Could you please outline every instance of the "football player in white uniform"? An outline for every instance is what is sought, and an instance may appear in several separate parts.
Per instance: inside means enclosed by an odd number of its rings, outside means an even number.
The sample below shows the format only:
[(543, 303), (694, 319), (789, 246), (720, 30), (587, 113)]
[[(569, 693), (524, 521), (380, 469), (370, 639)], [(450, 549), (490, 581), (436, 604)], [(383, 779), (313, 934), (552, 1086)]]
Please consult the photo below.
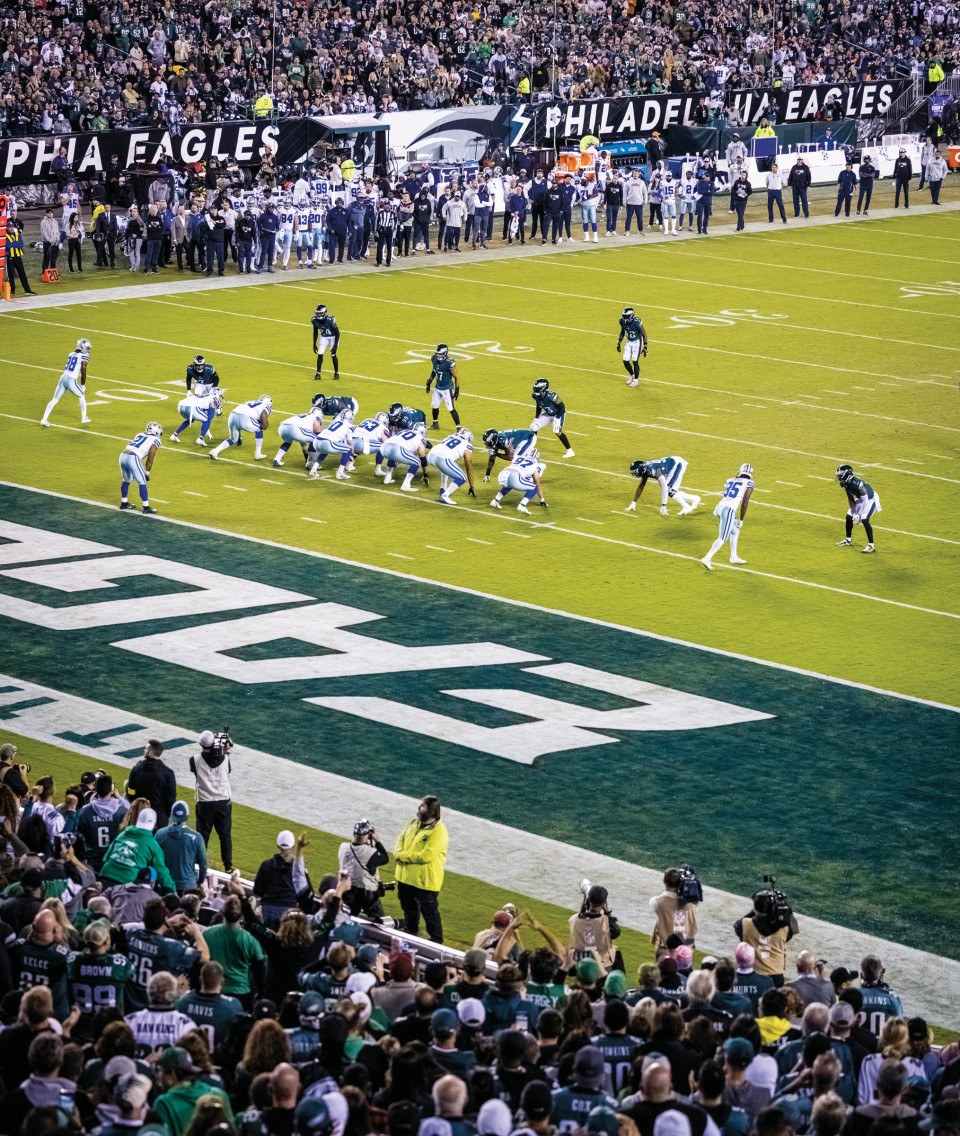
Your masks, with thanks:
[(752, 465), (746, 463), (741, 466), (737, 476), (726, 481), (720, 500), (714, 510), (714, 515), (719, 518), (719, 533), (711, 548), (701, 562), (710, 571), (714, 570), (712, 559), (727, 541), (730, 546), (730, 563), (735, 565), (747, 562), (738, 556), (737, 547), (739, 536), (754, 486)]
[(47, 405), (39, 425), (49, 427), (49, 415), (65, 393), (70, 393), (78, 397), (81, 415), (81, 423), (89, 423), (85, 394), (86, 370), (92, 346), (88, 339), (82, 338), (77, 341), (76, 347), (68, 356), (53, 397)]
[(640, 480), (632, 501), (628, 504), (626, 511), (634, 512), (648, 480), (654, 479), (659, 483), (661, 491), (660, 516), (667, 516), (667, 498), (676, 498), (681, 505), (679, 515), (685, 515), (695, 510), (700, 503), (700, 497), (683, 493), (680, 488), (688, 463), (683, 457), (671, 456), (652, 461), (636, 460), (630, 466), (630, 473)]
[(202, 384), (197, 384), (192, 392), (187, 394), (178, 405), (178, 410), (183, 420), (170, 437), (171, 442), (179, 444), (181, 435), (194, 422), (201, 422), (200, 434), (195, 441), (196, 445), (206, 446), (208, 437), (212, 441), (211, 429), (214, 418), (222, 414), (222, 401), (225, 390), (218, 388), (209, 390)]
[(121, 478), (121, 510), (134, 510), (135, 506), (128, 501), (129, 487), (132, 481), (137, 484), (142, 503), (144, 514), (155, 514), (157, 511), (149, 505), (147, 486), (156, 452), (161, 447), (162, 427), (158, 422), (149, 422), (143, 432), (137, 434), (125, 448), (119, 459)]
[(491, 507), (501, 510), (504, 497), (513, 490), (521, 492), (523, 496), (517, 507), (517, 511), (529, 515), (528, 503), (535, 496), (539, 498), (539, 504), (544, 508), (548, 507), (541, 488), (541, 478), (546, 468), (546, 464), (530, 458), (518, 457), (498, 475), (498, 481), (501, 487), (490, 503)]
[(272, 398), (264, 394), (259, 399), (246, 402), (234, 408), (228, 418), (228, 437), (210, 452), (211, 459), (217, 459), (222, 451), (229, 447), (242, 445), (242, 436), (245, 432), (253, 434), (255, 439), (255, 460), (263, 460), (266, 456), (262, 450), (264, 432), (267, 428), (272, 407)]
[(429, 485), (426, 469), (429, 447), (425, 440), (426, 423), (417, 423), (415, 427), (392, 435), (384, 440), (381, 446), (381, 457), (387, 461), (388, 468), (384, 481), (384, 485), (393, 483), (393, 471), (397, 465), (407, 465), (407, 473), (401, 486), (403, 492), (418, 492), (418, 489), (412, 486), (413, 479), (418, 473), (422, 473), (424, 484)]
[(288, 267), (294, 239), (294, 225), (298, 212), (288, 197), (284, 197), (278, 209), (278, 218), (280, 226), (277, 236), (276, 245), (276, 263), (280, 263), (285, 271)]
[(308, 477), (319, 478), (319, 468), (330, 454), (337, 454), (341, 460), (335, 477), (339, 480), (346, 480), (350, 478), (349, 470), (353, 465), (354, 412), (348, 409), (339, 412), (331, 423), (319, 433), (313, 445), (317, 455), (309, 470)]
[(304, 202), (296, 209), (294, 231), (294, 242), (296, 246), (297, 258), (297, 267), (302, 270), (305, 266), (311, 270), (316, 267), (312, 260), (313, 237), (309, 206)]
[[(475, 497), (474, 479), (472, 467), (473, 437), (472, 432), (464, 427), (459, 427), (455, 434), (447, 437), (433, 447), (427, 456), (427, 463), (437, 468), (441, 475), (441, 485), (439, 499), (442, 504), (453, 505), (452, 494), (466, 481), (469, 485), (468, 496)], [(463, 469), (458, 463), (463, 458)]]
[(273, 467), (278, 468), (283, 466), (283, 458), (293, 443), (300, 444), (305, 465), (310, 465), (314, 444), (323, 427), (323, 417), (322, 408), (314, 406), (310, 411), (287, 418), (278, 427), (278, 433), (282, 442), (272, 463)]
[(390, 428), (389, 419), (386, 412), (380, 412), (373, 418), (364, 419), (356, 427), (353, 439), (353, 450), (355, 455), (368, 454), (373, 454), (375, 461), (375, 467), (374, 471), (377, 476), (385, 476), (382, 467), (382, 446), (390, 434)]

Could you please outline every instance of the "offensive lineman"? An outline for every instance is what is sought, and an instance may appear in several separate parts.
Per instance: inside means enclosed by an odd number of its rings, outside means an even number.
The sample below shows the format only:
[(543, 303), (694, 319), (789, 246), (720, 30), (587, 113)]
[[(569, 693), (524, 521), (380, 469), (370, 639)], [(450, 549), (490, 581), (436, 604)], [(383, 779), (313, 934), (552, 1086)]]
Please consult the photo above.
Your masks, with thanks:
[(163, 430), (161, 424), (154, 422), (148, 422), (144, 431), (135, 436), (120, 455), (119, 462), (121, 474), (121, 510), (134, 510), (135, 506), (128, 501), (129, 484), (134, 481), (138, 486), (144, 514), (149, 515), (156, 514), (157, 510), (149, 506), (147, 485), (155, 456), (161, 444)]
[(530, 431), (537, 432), (551, 422), (553, 431), (565, 449), (564, 458), (574, 458), (575, 454), (563, 429), (565, 418), (565, 405), (554, 391), (549, 390), (548, 380), (544, 378), (537, 378), (531, 391), (535, 406), (535, 417), (530, 427)]
[[(617, 343), (617, 352), (623, 351), (622, 357), (624, 367), (628, 374), (627, 386), (637, 387), (639, 380), (639, 358), (641, 354), (646, 358), (648, 351), (648, 340), (642, 321), (636, 314), (632, 307), (625, 307), (619, 321), (620, 330)], [(622, 343), (626, 337), (626, 347)]]
[(225, 448), (242, 445), (242, 434), (246, 432), (253, 433), (255, 438), (255, 460), (262, 460), (267, 456), (262, 452), (263, 435), (268, 426), (270, 413), (272, 409), (272, 399), (265, 394), (258, 399), (246, 402), (236, 407), (230, 414), (228, 420), (228, 437), (208, 454), (215, 461)]
[(319, 468), (330, 454), (339, 455), (340, 462), (336, 474), (337, 480), (348, 480), (354, 464), (353, 439), (355, 428), (353, 424), (354, 414), (351, 409), (342, 409), (331, 423), (319, 433), (314, 443), (314, 448), (317, 455), (307, 474), (312, 479), (319, 479)]
[[(469, 482), (468, 496), (475, 497), (471, 455), (473, 451), (471, 431), (461, 426), (454, 434), (444, 439), (431, 449), (427, 457), (428, 464), (436, 467), (441, 473), (441, 484), (439, 500), (442, 504), (453, 505), (452, 494), (465, 482)], [(463, 471), (457, 462), (462, 456), (464, 465)]]
[(441, 403), (447, 408), (456, 427), (460, 427), (460, 418), (454, 404), (460, 395), (460, 382), (455, 360), (450, 358), (448, 345), (440, 343), (431, 359), (431, 373), (426, 383), (426, 391), (430, 394), (432, 384), (434, 388), (431, 397), (432, 420), (430, 430), (439, 430), (439, 410)]
[(744, 463), (740, 468), (737, 476), (726, 481), (720, 500), (714, 510), (714, 515), (719, 518), (719, 533), (710, 550), (701, 562), (708, 570), (713, 571), (712, 558), (727, 541), (730, 546), (730, 563), (735, 565), (747, 563), (737, 555), (737, 543), (754, 485), (752, 464)]
[(311, 323), (313, 332), (313, 350), (317, 357), (315, 379), (320, 381), (323, 362), (323, 357), (326, 351), (330, 350), (333, 367), (333, 380), (339, 380), (338, 350), (340, 338), (340, 331), (334, 317), (328, 313), (327, 305), (321, 304), (316, 307)]
[(836, 471), (836, 479), (847, 494), (848, 502), (848, 509), (845, 520), (845, 538), (836, 543), (838, 547), (847, 547), (852, 545), (852, 533), (854, 524), (862, 524), (868, 542), (862, 551), (867, 554), (875, 552), (874, 540), (871, 519), (874, 514), (882, 511), (879, 497), (871, 486), (862, 479), (856, 476), (851, 466), (843, 463)]
[(187, 365), (185, 380), (188, 393), (193, 387), (194, 393), (199, 394), (207, 393), (211, 389), (219, 386), (219, 376), (214, 367), (206, 362), (202, 354), (197, 354), (191, 364)]
[(700, 503), (701, 497), (680, 492), (680, 488), (688, 463), (683, 457), (671, 456), (647, 462), (639, 458), (630, 465), (630, 473), (640, 480), (633, 499), (625, 510), (633, 512), (649, 478), (654, 479), (659, 483), (661, 491), (660, 516), (668, 516), (667, 499), (675, 497), (681, 505), (679, 516), (686, 515), (696, 509)]
[(356, 425), (353, 441), (353, 450), (355, 455), (368, 454), (373, 454), (375, 462), (374, 472), (376, 476), (383, 477), (381, 448), (390, 435), (390, 424), (386, 412), (380, 412), (373, 418), (365, 419)]
[(192, 393), (188, 393), (178, 404), (178, 411), (183, 419), (171, 436), (170, 441), (176, 444), (180, 444), (180, 435), (194, 422), (201, 422), (200, 434), (195, 441), (196, 445), (206, 446), (214, 418), (222, 414), (222, 399), (225, 391), (215, 388), (204, 394), (197, 393), (205, 388), (201, 384), (197, 384)]
[(489, 455), (483, 482), (488, 482), (497, 458), (501, 458), (511, 465), (519, 457), (529, 457), (536, 460), (538, 456), (537, 444), (538, 438), (534, 431), (520, 429), (501, 431), (491, 428), (484, 432), (482, 439)]
[(387, 460), (388, 468), (384, 481), (385, 485), (393, 483), (393, 470), (398, 465), (407, 465), (407, 472), (400, 489), (404, 492), (418, 492), (418, 489), (412, 486), (413, 479), (418, 473), (422, 473), (424, 484), (429, 487), (429, 480), (426, 470), (429, 446), (424, 437), (426, 429), (425, 423), (418, 423), (414, 428), (393, 435), (385, 440), (381, 447), (381, 456)]
[(88, 423), (92, 420), (88, 417), (85, 395), (86, 370), (92, 346), (88, 339), (82, 338), (77, 341), (75, 350), (69, 353), (53, 397), (47, 405), (40, 422), (41, 427), (49, 427), (49, 415), (65, 393), (70, 393), (78, 397), (82, 424)]
[(305, 464), (310, 465), (310, 453), (313, 448), (316, 438), (322, 430), (323, 416), (322, 407), (313, 406), (310, 411), (287, 418), (278, 427), (278, 433), (282, 442), (272, 463), (273, 468), (282, 468), (283, 458), (293, 443), (300, 443)]
[(491, 507), (501, 510), (503, 498), (512, 490), (517, 490), (524, 495), (517, 506), (517, 511), (529, 515), (528, 502), (536, 495), (539, 499), (539, 504), (545, 508), (549, 507), (542, 493), (540, 480), (546, 467), (544, 463), (538, 463), (535, 457), (518, 457), (499, 474), (498, 479), (500, 489), (490, 503)]

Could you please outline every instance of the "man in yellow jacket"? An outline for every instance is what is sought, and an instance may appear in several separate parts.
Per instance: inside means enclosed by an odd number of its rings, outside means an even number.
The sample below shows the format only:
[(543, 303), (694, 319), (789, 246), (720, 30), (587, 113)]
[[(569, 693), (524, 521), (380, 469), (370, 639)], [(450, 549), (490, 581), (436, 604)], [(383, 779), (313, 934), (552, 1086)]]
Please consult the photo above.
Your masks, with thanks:
[(419, 803), (417, 815), (402, 831), (395, 845), (395, 876), (398, 886), (398, 898), (403, 911), (406, 931), (414, 935), (418, 934), (421, 914), (424, 920), (427, 934), (433, 942), (443, 943), (443, 936), (438, 901), (443, 880), (448, 844), (448, 831), (440, 819), (441, 812), (439, 798), (427, 795)]

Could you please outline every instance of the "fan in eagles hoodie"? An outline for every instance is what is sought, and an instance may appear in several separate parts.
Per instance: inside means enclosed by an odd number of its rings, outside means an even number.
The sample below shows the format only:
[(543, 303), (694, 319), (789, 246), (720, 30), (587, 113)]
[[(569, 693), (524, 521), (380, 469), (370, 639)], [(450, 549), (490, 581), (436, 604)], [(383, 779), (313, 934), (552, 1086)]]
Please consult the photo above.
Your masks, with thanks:
[(106, 850), (118, 834), (123, 819), (129, 806), (115, 794), (111, 775), (101, 773), (96, 780), (95, 792), (88, 803), (79, 810), (76, 820), (76, 832), (83, 836), (86, 852), (86, 861), (96, 872), (100, 871)]

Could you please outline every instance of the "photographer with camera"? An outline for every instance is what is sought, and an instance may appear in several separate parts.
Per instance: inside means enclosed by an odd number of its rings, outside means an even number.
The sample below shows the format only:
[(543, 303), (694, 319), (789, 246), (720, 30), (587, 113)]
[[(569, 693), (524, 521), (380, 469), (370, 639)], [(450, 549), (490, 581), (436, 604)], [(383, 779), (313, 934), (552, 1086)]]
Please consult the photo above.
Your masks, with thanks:
[(800, 930), (785, 893), (776, 887), (776, 878), (764, 875), (763, 880), (769, 887), (758, 891), (753, 897), (753, 909), (734, 924), (734, 929), (741, 941), (753, 947), (755, 954), (754, 970), (757, 974), (769, 976), (777, 988), (783, 985), (786, 962), (786, 945)]
[(0, 749), (0, 784), (6, 785), (20, 800), (26, 796), (29, 790), (25, 777), (31, 773), (31, 765), (24, 763), (15, 763), (14, 759), (18, 752), (18, 747), (11, 743), (6, 743)]
[(380, 920), (384, 915), (381, 899), (385, 891), (395, 889), (395, 882), (383, 883), (379, 876), (379, 868), (389, 863), (389, 855), (377, 835), (373, 825), (368, 819), (361, 819), (354, 826), (352, 841), (340, 844), (338, 856), (340, 874), (349, 876), (350, 886), (343, 899), (353, 915), (364, 915), (374, 920)]
[(703, 898), (702, 888), (693, 870), (686, 864), (666, 871), (663, 878), (664, 890), (661, 894), (650, 899), (649, 904), (656, 917), (656, 922), (651, 939), (658, 960), (671, 953), (667, 943), (671, 936), (678, 935), (686, 945), (694, 947), (697, 928), (696, 906)]
[(621, 953), (615, 949), (613, 943), (620, 935), (619, 923), (608, 907), (608, 890), (585, 879), (580, 884), (583, 900), (579, 912), (569, 918), (571, 961), (573, 965), (586, 958), (593, 958), (600, 966), (603, 974), (612, 969), (624, 971), (624, 965)]
[(232, 846), (232, 794), (229, 778), (231, 767), (229, 755), (233, 747), (228, 728), (224, 728), (218, 735), (208, 729), (200, 735), (200, 755), (190, 758), (189, 766), (196, 779), (196, 826), (207, 848), (211, 832), (217, 830), (224, 871), (233, 871)]

